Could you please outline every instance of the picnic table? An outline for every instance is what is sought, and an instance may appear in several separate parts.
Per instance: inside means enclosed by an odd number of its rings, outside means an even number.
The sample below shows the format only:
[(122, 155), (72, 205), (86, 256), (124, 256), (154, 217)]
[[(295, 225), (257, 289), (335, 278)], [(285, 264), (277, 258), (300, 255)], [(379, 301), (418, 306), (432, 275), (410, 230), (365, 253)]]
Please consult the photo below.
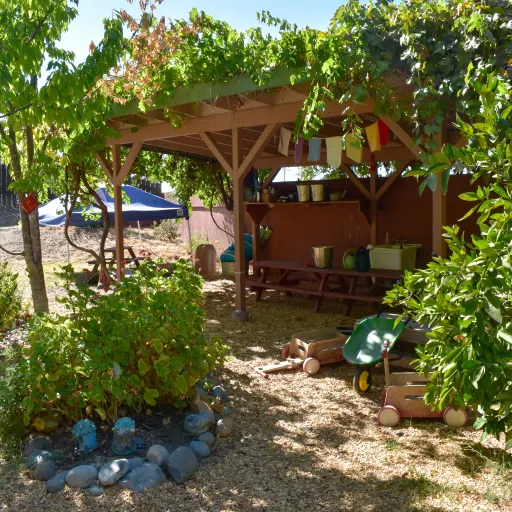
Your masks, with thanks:
[[(129, 257), (123, 260), (126, 264), (130, 263), (134, 263), (138, 268), (140, 265), (140, 261), (145, 259), (142, 257), (137, 257), (135, 254), (132, 246), (125, 246), (124, 250), (128, 252)], [(113, 255), (105, 259), (109, 269), (113, 268), (116, 263), (116, 247), (110, 248), (105, 248), (105, 256), (108, 253)], [(93, 277), (98, 271), (100, 264), (97, 260), (92, 261), (88, 261), (87, 263), (94, 266), (91, 272)]]
[[(319, 312), (324, 298), (342, 299), (347, 302), (346, 314), (350, 315), (353, 301), (363, 301), (380, 305), (385, 294), (386, 282), (399, 282), (402, 278), (402, 271), (383, 269), (371, 269), (367, 272), (359, 272), (337, 267), (322, 269), (292, 261), (262, 260), (253, 263), (253, 267), (261, 269), (262, 273), (259, 281), (251, 281), (247, 284), (252, 290), (256, 290), (256, 300), (261, 301), (264, 290), (269, 289), (283, 291), (289, 296), (296, 294), (315, 297), (314, 311)], [(276, 282), (267, 282), (271, 270), (277, 271), (279, 275)], [(299, 286), (301, 282), (311, 281), (317, 284), (317, 287), (307, 288)], [(366, 293), (357, 292), (359, 288), (364, 288)], [(335, 287), (330, 287), (334, 280)]]

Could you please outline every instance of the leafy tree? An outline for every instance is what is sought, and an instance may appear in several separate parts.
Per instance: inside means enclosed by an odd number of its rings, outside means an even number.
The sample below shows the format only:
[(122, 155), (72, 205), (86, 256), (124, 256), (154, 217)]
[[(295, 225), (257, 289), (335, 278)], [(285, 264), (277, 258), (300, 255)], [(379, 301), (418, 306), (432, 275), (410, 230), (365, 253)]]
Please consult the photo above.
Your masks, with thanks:
[[(61, 36), (76, 16), (78, 0), (48, 0), (44, 2), (0, 0), (0, 46), (2, 57), (0, 64), (0, 153), (4, 161), (8, 162), (20, 204), (30, 193), (37, 198), (44, 198), (48, 184), (55, 181), (61, 172), (51, 155), (73, 154), (73, 159), (83, 155), (85, 139), (88, 151), (94, 150), (95, 143), (102, 145), (105, 135), (99, 137), (98, 128), (104, 125), (102, 117), (108, 104), (104, 97), (94, 92), (96, 81), (115, 65), (122, 50), (123, 39), (121, 19), (104, 20), (105, 37), (97, 48), (91, 43), (91, 54), (80, 66), (73, 65), (73, 54), (57, 47)], [(34, 311), (48, 311), (37, 210), (30, 215), (20, 208), (23, 243), (23, 251), (31, 287)], [(43, 84), (39, 83), (45, 70), (49, 74)]]
[(476, 203), (465, 217), (478, 214), (479, 235), (467, 241), (457, 225), (445, 228), (445, 239), (451, 251), (448, 259), (437, 258), (425, 269), (406, 273), (404, 284), (389, 292), (385, 302), (403, 306), (407, 315), (433, 327), (428, 344), (419, 349), (419, 370), (426, 373), (434, 372), (425, 400), (440, 410), (450, 403), (456, 406), (470, 405), (480, 414), (474, 426), (483, 430), (483, 439), (487, 433), (497, 436), (504, 432), (506, 436), (506, 448), (512, 448), (512, 261), (511, 257), (512, 235), (512, 88), (504, 78), (492, 75), (484, 83), (468, 77), (466, 85), (479, 94), (481, 109), (476, 123), (465, 123), (459, 119), (457, 126), (469, 141), (465, 147), (459, 148), (446, 144), (440, 153), (432, 156), (429, 164), (421, 171), (427, 176), (434, 176), (460, 165), (472, 173), (472, 181), (480, 183), (476, 191), (462, 194), (461, 199)]

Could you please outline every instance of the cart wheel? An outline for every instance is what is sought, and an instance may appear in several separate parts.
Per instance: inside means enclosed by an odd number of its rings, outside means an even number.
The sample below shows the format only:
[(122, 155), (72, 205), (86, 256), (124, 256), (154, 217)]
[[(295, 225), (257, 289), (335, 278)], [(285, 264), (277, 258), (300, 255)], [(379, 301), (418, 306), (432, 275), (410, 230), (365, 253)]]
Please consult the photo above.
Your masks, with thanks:
[(318, 359), (311, 357), (309, 357), (304, 361), (303, 365), (303, 369), (308, 375), (312, 375), (316, 374), (319, 370), (320, 368), (320, 363)]
[(381, 395), (381, 405), (385, 405), (387, 390), (388, 389), (384, 389), (384, 390)]
[(288, 344), (284, 346), (282, 350), (282, 358), (283, 360), (287, 360), (289, 356), (290, 349), (290, 345)]
[(384, 426), (391, 427), (395, 426), (399, 423), (401, 418), (398, 410), (393, 406), (389, 405), (385, 405), (379, 409), (378, 416), (378, 420), (379, 424)]
[(468, 416), (464, 408), (460, 408), (457, 410), (450, 406), (446, 408), (443, 414), (443, 418), (446, 424), (453, 427), (461, 427), (465, 425), (468, 420)]
[(353, 382), (353, 388), (359, 393), (364, 393), (368, 392), (371, 386), (371, 373), (370, 369), (358, 367), (354, 375)]

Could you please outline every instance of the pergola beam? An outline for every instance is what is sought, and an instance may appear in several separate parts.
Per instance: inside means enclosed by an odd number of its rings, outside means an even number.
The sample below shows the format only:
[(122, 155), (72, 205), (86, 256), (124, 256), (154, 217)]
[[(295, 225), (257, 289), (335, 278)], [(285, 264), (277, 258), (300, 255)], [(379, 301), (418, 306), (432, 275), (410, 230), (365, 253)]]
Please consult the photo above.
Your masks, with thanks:
[(400, 126), (398, 122), (393, 119), (388, 115), (380, 115), (379, 118), (381, 120), (385, 123), (404, 145), (404, 146), (410, 150), (413, 155), (417, 158), (421, 152), (421, 148), (417, 145), (414, 144), (412, 139), (405, 129)]
[(363, 195), (366, 199), (370, 199), (371, 197), (370, 193), (355, 174), (348, 166), (342, 163), (341, 166), (342, 171), (346, 173), (349, 178)]
[[(213, 140), (209, 134), (205, 132), (200, 132), (199, 134), (207, 146), (221, 165), (225, 171), (233, 177), (234, 177), (234, 171), (233, 166), (229, 164), (227, 156), (223, 152), (217, 145)], [(233, 153), (233, 160), (235, 157)]]
[(268, 143), (274, 134), (275, 134), (281, 125), (277, 123), (273, 123), (266, 126), (265, 128), (254, 145), (251, 149), (238, 169), (239, 177), (244, 178), (248, 172), (255, 159), (260, 151), (265, 148)]
[(380, 200), (381, 198), (393, 184), (402, 174), (406, 167), (412, 162), (408, 160), (400, 165), (387, 179), (385, 183), (381, 186), (376, 195), (377, 200)]

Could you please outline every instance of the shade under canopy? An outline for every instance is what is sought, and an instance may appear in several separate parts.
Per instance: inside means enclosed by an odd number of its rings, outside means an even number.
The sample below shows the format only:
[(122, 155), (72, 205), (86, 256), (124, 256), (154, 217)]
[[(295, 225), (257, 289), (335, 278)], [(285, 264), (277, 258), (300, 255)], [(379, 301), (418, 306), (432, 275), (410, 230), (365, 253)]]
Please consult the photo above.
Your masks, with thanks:
[[(122, 212), (123, 222), (140, 221), (152, 221), (170, 219), (188, 218), (188, 208), (184, 205), (176, 204), (132, 186), (124, 185), (121, 190), (129, 197), (130, 203), (123, 203)], [(64, 226), (66, 218), (64, 203), (64, 198), (60, 197), (47, 203), (39, 208), (39, 223), (43, 226)], [(100, 209), (89, 204), (84, 213), (82, 209), (73, 210), (70, 222), (71, 226), (86, 226), (101, 225), (103, 221)], [(98, 188), (97, 193), (109, 211), (110, 223), (114, 225), (114, 198), (108, 195), (105, 188)], [(99, 218), (90, 219), (88, 214), (100, 214)]]

